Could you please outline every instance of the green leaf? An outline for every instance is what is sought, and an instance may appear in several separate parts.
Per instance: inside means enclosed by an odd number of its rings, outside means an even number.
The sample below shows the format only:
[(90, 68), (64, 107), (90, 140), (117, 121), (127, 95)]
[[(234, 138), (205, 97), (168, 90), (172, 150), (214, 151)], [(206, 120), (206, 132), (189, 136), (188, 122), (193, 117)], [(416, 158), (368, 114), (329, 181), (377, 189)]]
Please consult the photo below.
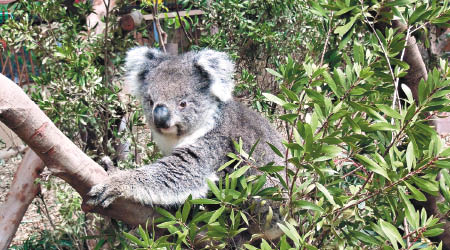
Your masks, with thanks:
[(432, 237), (437, 236), (443, 233), (445, 230), (441, 228), (431, 228), (433, 229), (429, 229), (424, 232), (423, 235), (427, 237)]
[(326, 15), (326, 10), (321, 7), (319, 3), (312, 1), (308, 3), (310, 3), (311, 4), (312, 10), (313, 13), (323, 16), (323, 17), (328, 18), (327, 13)]
[(217, 198), (220, 200), (222, 200), (222, 196), (220, 191), (213, 181), (212, 181), (208, 179), (207, 178), (207, 183), (209, 188), (216, 197)]
[(315, 184), (318, 189), (323, 193), (326, 198), (332, 205), (337, 206), (337, 204), (335, 202), (333, 197), (325, 187), (321, 184), (317, 182), (316, 184)]
[(428, 7), (424, 4), (420, 6), (416, 8), (416, 9), (412, 14), (408, 20), (410, 25), (414, 24), (416, 21), (420, 21), (420, 17), (426, 12), (426, 7)]
[(353, 235), (358, 239), (368, 244), (373, 245), (378, 245), (381, 243), (374, 237), (359, 231), (350, 231), (352, 235)]
[(273, 173), (281, 171), (285, 169), (285, 167), (283, 166), (267, 165), (269, 166), (265, 166), (258, 168), (259, 170), (265, 172), (269, 173)]
[(138, 238), (133, 235), (126, 232), (123, 232), (124, 236), (128, 239), (136, 244), (141, 247), (148, 247), (144, 242), (139, 240)]
[(358, 6), (354, 6), (350, 7), (347, 7), (342, 9), (337, 12), (336, 12), (334, 16), (339, 16), (344, 14), (356, 8)]
[(230, 173), (230, 178), (238, 178), (247, 172), (250, 167), (249, 165), (246, 165), (242, 167), (235, 171), (231, 174)]
[(268, 93), (263, 93), (263, 95), (268, 101), (273, 102), (281, 106), (285, 105), (287, 102), (272, 94)]
[(401, 84), (401, 87), (404, 92), (406, 95), (409, 102), (410, 103), (414, 103), (414, 99), (410, 88), (405, 84)]
[(286, 222), (286, 226), (280, 223), (276, 223), (279, 227), (285, 234), (287, 236), (293, 241), (297, 249), (300, 245), (300, 236), (294, 226), (293, 227), (290, 223)]
[(381, 175), (387, 179), (390, 180), (390, 179), (385, 169), (383, 168), (374, 161), (362, 155), (357, 154), (355, 157), (356, 158), (364, 165), (370, 170)]
[(397, 245), (396, 241), (402, 245), (402, 247), (405, 247), (405, 244), (401, 236), (396, 227), (395, 227), (391, 224), (381, 219), (379, 220), (381, 228), (384, 233), (389, 239), (389, 240), (395, 249), (398, 249), (398, 245)]
[(233, 164), (236, 160), (237, 159), (233, 159), (229, 161), (224, 164), (220, 167), (218, 167), (220, 168), (216, 171), (219, 172), (228, 167), (229, 165)]
[(402, 116), (397, 111), (386, 105), (380, 104), (376, 104), (376, 107), (382, 111), (384, 113), (390, 117), (392, 117), (398, 119), (402, 119)]
[(450, 155), (450, 147), (445, 148), (444, 151), (443, 149), (439, 155), (441, 157), (449, 157)]
[(407, 220), (408, 221), (410, 225), (412, 225), (414, 230), (418, 228), (420, 223), (419, 215), (412, 204), (403, 192), (403, 190), (399, 190), (400, 195), (405, 205), (405, 213)]
[(185, 202), (183, 206), (182, 213), (182, 221), (185, 222), (186, 222), (190, 212), (191, 208), (190, 202), (189, 200)]
[(392, 1), (385, 3), (386, 8), (387, 7), (398, 6), (404, 6), (411, 3), (415, 2), (415, 0), (395, 0), (397, 1)]
[(226, 207), (222, 206), (217, 210), (216, 210), (210, 218), (208, 222), (208, 224), (210, 224), (216, 221), (224, 211), (226, 209), (224, 208)]
[(199, 199), (191, 200), (190, 203), (193, 204), (203, 204), (207, 205), (212, 204), (220, 204), (220, 202), (215, 200), (203, 198), (204, 199)]
[(433, 195), (437, 195), (439, 190), (439, 186), (438, 188), (437, 182), (433, 182), (429, 180), (424, 179), (420, 177), (417, 177), (413, 176), (412, 179), (416, 185), (424, 191), (428, 193)]
[(278, 148), (273, 145), (269, 143), (267, 143), (270, 147), (274, 153), (276, 153), (279, 157), (284, 158), (284, 155), (280, 152)]
[(330, 72), (325, 71), (323, 73), (322, 71), (322, 76), (323, 76), (326, 82), (330, 88), (337, 97), (341, 97), (341, 92), (337, 87), (335, 82), (329, 73)]
[(406, 153), (406, 157), (407, 167), (410, 172), (416, 165), (416, 158), (414, 152), (414, 146), (412, 142), (409, 142)]
[(265, 69), (271, 74), (280, 78), (283, 78), (283, 76), (279, 73), (272, 69), (268, 68)]
[(375, 131), (395, 131), (396, 129), (396, 127), (389, 123), (385, 122), (378, 122), (369, 126), (369, 128)]
[(297, 200), (293, 203), (298, 207), (302, 209), (304, 209), (316, 211), (322, 213), (325, 211), (319, 206), (311, 202), (302, 200)]
[(338, 36), (343, 37), (352, 27), (358, 18), (361, 14), (359, 12), (358, 14), (352, 17), (349, 22), (342, 26), (337, 27), (334, 31), (334, 33), (340, 35)]
[(353, 120), (350, 116), (346, 116), (346, 120), (349, 124), (353, 131), (354, 132), (357, 134), (360, 134), (361, 133), (361, 129), (359, 125), (354, 121)]
[(364, 65), (364, 60), (365, 56), (364, 54), (364, 50), (363, 46), (356, 41), (353, 47), (353, 50), (355, 61), (361, 65)]
[(174, 220), (176, 220), (176, 217), (166, 210), (160, 207), (154, 207), (157, 212), (164, 217)]
[(405, 184), (411, 192), (415, 199), (419, 201), (425, 201), (427, 200), (424, 194), (413, 186), (407, 182), (404, 182)]

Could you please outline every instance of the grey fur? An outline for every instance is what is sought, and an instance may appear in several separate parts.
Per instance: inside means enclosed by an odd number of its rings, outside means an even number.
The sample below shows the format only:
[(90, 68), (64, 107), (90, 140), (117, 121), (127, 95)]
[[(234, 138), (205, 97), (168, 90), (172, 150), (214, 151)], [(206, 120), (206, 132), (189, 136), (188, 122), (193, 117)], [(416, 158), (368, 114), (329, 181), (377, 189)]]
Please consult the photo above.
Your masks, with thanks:
[[(226, 169), (220, 173), (216, 173), (218, 168), (229, 160), (225, 154), (235, 151), (232, 140), (243, 139), (247, 151), (256, 141), (260, 140), (253, 155), (258, 164), (262, 165), (271, 162), (282, 163), (282, 159), (273, 152), (266, 142), (270, 142), (281, 150), (283, 146), (280, 139), (281, 137), (262, 116), (237, 102), (231, 97), (234, 84), (232, 78), (233, 64), (225, 53), (208, 50), (187, 53), (180, 56), (171, 56), (146, 47), (139, 47), (129, 51), (126, 58), (127, 82), (142, 104), (153, 137), (165, 156), (152, 164), (133, 170), (114, 173), (104, 183), (94, 186), (89, 193), (91, 197), (88, 203), (106, 207), (119, 197), (133, 200), (146, 205), (156, 205), (169, 206), (182, 204), (190, 194), (195, 198), (206, 197), (208, 190), (207, 179), (215, 180), (232, 169)], [(164, 105), (170, 112), (170, 128), (165, 129), (157, 128), (153, 120), (153, 110), (156, 105)], [(257, 170), (251, 169), (248, 174), (255, 174)]]

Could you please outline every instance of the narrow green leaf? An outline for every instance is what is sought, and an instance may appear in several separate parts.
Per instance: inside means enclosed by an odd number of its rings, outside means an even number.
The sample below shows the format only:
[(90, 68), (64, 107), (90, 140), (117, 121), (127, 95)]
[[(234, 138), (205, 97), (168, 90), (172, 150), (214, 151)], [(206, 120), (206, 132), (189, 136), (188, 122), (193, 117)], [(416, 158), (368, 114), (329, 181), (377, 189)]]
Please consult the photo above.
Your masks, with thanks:
[(164, 217), (174, 220), (176, 220), (176, 217), (166, 210), (160, 207), (154, 207), (157, 212)]
[(432, 237), (437, 236), (443, 233), (445, 230), (441, 228), (431, 228), (433, 229), (429, 229), (424, 232), (423, 235), (427, 237)]
[(298, 200), (293, 203), (298, 207), (302, 209), (304, 209), (316, 211), (322, 213), (325, 211), (319, 206), (311, 202), (303, 200)]
[(189, 200), (185, 202), (183, 206), (182, 213), (182, 221), (185, 222), (186, 222), (190, 212), (191, 208), (190, 202)]
[(376, 131), (395, 131), (396, 129), (396, 127), (389, 123), (385, 122), (376, 122), (368, 127)]
[(292, 240), (297, 248), (300, 246), (300, 239), (301, 239), (297, 231), (290, 223), (286, 222), (286, 226), (280, 223), (277, 223), (277, 224), (282, 231)]
[(267, 71), (271, 74), (280, 78), (284, 78), (283, 77), (281, 74), (274, 70), (269, 68), (266, 68)]
[(419, 215), (412, 204), (403, 192), (403, 190), (399, 190), (399, 192), (404, 204), (405, 204), (405, 213), (407, 220), (408, 221), (410, 225), (412, 225), (414, 230), (418, 228), (419, 228), (419, 223), (420, 223), (419, 219)]
[(207, 178), (207, 183), (209, 188), (216, 197), (217, 198), (220, 200), (222, 200), (221, 192), (220, 191), (213, 181), (212, 181), (208, 179)]
[(265, 166), (258, 168), (259, 170), (265, 172), (269, 173), (273, 173), (281, 171), (285, 169), (285, 167), (283, 166), (267, 165), (269, 166)]
[(415, 199), (419, 201), (425, 201), (427, 200), (424, 194), (413, 186), (407, 182), (404, 182), (405, 184), (411, 192)]
[(416, 164), (416, 158), (414, 152), (414, 147), (412, 142), (409, 142), (408, 147), (407, 145), (406, 157), (407, 167), (409, 171), (410, 171), (415, 168)]
[(398, 245), (397, 245), (396, 241), (402, 245), (402, 247), (405, 247), (405, 244), (401, 236), (396, 227), (395, 227), (391, 224), (381, 219), (380, 220), (380, 224), (381, 228), (385, 234), (389, 239), (395, 249), (398, 249)]
[(207, 205), (212, 204), (220, 204), (220, 202), (215, 200), (203, 198), (204, 199), (199, 199), (191, 200), (190, 203), (195, 204), (203, 204)]
[(123, 232), (124, 236), (128, 239), (136, 244), (141, 247), (147, 247), (147, 245), (143, 242), (138, 239), (138, 238), (133, 235), (126, 232)]
[(384, 169), (374, 161), (362, 155), (357, 154), (357, 155), (354, 156), (370, 170), (381, 175), (387, 179), (390, 180), (390, 179), (385, 169)]
[(398, 119), (402, 119), (402, 116), (397, 111), (386, 105), (380, 104), (376, 104), (376, 107), (382, 111), (384, 113), (390, 117), (392, 117)]
[(376, 238), (365, 233), (358, 231), (350, 231), (352, 235), (353, 235), (358, 239), (368, 244), (373, 245), (379, 245), (380, 243)]
[(387, 7), (398, 6), (402, 6), (415, 2), (415, 0), (394, 0), (396, 1), (392, 1), (385, 3), (386, 8)]
[(229, 161), (224, 164), (220, 167), (219, 168), (217, 171), (217, 172), (221, 171), (226, 168), (230, 165), (234, 163), (236, 160), (237, 159), (233, 159)]
[(359, 13), (357, 14), (351, 18), (349, 22), (342, 26), (337, 27), (334, 31), (334, 33), (340, 35), (338, 36), (343, 37), (352, 27), (361, 14)]
[(210, 224), (216, 221), (224, 211), (226, 209), (224, 208), (226, 207), (222, 206), (217, 210), (216, 210), (210, 218), (208, 222), (208, 224)]
[(326, 198), (332, 205), (337, 206), (337, 204), (335, 202), (333, 197), (325, 187), (321, 184), (317, 182), (316, 184), (315, 184), (318, 189), (323, 193)]
[(356, 8), (358, 6), (350, 6), (352, 7), (347, 7), (342, 9), (335, 13), (335, 16), (339, 16), (344, 14)]
[(273, 145), (269, 143), (267, 143), (271, 148), (273, 151), (275, 153), (280, 157), (284, 158), (284, 155), (280, 152), (278, 148)]
[(263, 95), (268, 101), (273, 102), (281, 106), (285, 105), (287, 102), (272, 94), (268, 93), (263, 93)]
[(235, 171), (231, 174), (230, 173), (230, 178), (238, 178), (247, 172), (250, 167), (249, 165), (246, 165), (242, 167)]

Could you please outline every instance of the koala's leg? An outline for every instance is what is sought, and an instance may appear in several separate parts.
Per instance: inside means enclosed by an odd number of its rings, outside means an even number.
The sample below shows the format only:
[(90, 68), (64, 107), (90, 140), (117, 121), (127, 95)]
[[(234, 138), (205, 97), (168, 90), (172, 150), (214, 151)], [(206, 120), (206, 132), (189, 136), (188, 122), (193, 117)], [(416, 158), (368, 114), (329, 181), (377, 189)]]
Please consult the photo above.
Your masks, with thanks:
[(93, 205), (109, 206), (116, 198), (121, 197), (127, 199), (133, 200), (145, 205), (155, 205), (170, 206), (182, 204), (191, 194), (194, 199), (206, 196), (208, 190), (207, 179), (216, 180), (215, 171), (211, 161), (206, 161), (201, 157), (204, 149), (191, 147), (192, 148), (177, 148), (172, 155), (167, 156), (150, 165), (145, 166), (135, 170), (125, 171), (119, 171), (113, 174), (103, 183), (94, 186), (88, 194), (90, 198), (87, 203)]

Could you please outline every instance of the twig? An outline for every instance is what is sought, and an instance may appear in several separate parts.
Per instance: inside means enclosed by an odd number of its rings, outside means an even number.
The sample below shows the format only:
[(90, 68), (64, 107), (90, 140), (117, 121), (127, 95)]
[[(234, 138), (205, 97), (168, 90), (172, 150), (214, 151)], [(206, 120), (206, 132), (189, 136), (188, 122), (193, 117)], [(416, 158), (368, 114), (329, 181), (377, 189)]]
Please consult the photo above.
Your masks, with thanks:
[(162, 30), (160, 24), (160, 22), (158, 16), (158, 1), (155, 1), (154, 5), (153, 6), (153, 12), (152, 12), (154, 19), (155, 24), (159, 39), (159, 43), (164, 53), (166, 53), (166, 49), (164, 44), (164, 40), (162, 36)]
[(405, 181), (406, 180), (412, 176), (420, 173), (427, 168), (431, 166), (434, 162), (438, 160), (437, 156), (429, 162), (423, 166), (409, 173), (400, 179), (392, 183), (386, 187), (375, 192), (371, 194), (364, 198), (359, 199), (359, 200), (352, 204), (346, 206), (338, 210), (338, 214), (339, 213), (358, 204), (376, 196), (395, 186), (401, 182)]
[(409, 236), (410, 235), (409, 228), (407, 220), (407, 218), (405, 217), (403, 222), (404, 224), (404, 228), (406, 236), (402, 237), (405, 239), (406, 237), (406, 244), (408, 249), (410, 248), (411, 244)]
[(327, 50), (327, 47), (331, 33), (332, 29), (332, 22), (334, 14), (334, 12), (331, 12), (330, 22), (329, 23), (329, 27), (327, 35), (324, 46), (321, 57), (319, 67), (323, 65), (324, 56)]
[(176, 7), (176, 13), (179, 20), (181, 26), (183, 30), (184, 34), (188, 40), (191, 45), (192, 43), (192, 39), (188, 32), (187, 31), (179, 13), (178, 4), (178, 3), (177, 1), (175, 5)]

